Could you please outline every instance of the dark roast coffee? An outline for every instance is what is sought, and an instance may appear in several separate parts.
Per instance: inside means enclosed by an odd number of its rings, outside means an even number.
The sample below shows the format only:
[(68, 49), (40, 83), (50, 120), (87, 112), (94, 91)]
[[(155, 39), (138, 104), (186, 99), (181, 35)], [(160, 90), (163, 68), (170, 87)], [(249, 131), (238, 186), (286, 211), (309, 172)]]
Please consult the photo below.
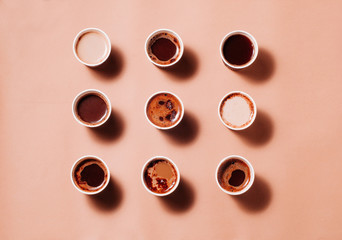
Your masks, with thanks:
[(232, 158), (228, 160), (221, 165), (218, 171), (218, 176), (217, 176), (219, 183), (221, 187), (228, 191), (233, 192), (241, 191), (241, 190), (247, 186), (250, 180), (250, 174), (251, 176), (250, 170), (247, 164), (241, 160)]
[(76, 166), (73, 174), (73, 178), (76, 185), (82, 190), (90, 192), (99, 190), (106, 183), (108, 176), (106, 169), (106, 168), (102, 162), (96, 159), (89, 158), (82, 161)]
[(172, 34), (168, 32), (162, 32), (153, 36), (148, 42), (147, 51), (149, 56), (152, 61), (158, 64), (165, 65), (171, 64), (180, 58), (180, 43), (177, 38), (177, 37)]
[(94, 124), (100, 122), (104, 119), (107, 114), (108, 110), (108, 107), (106, 102), (103, 98), (98, 95), (94, 93), (90, 93), (80, 98), (82, 99), (78, 100), (77, 109), (77, 113), (80, 119), (85, 122)]
[(249, 38), (245, 36), (240, 34), (236, 34), (231, 36), (224, 42), (223, 49), (222, 49), (224, 57), (226, 61), (233, 65), (243, 65), (247, 63), (252, 59), (254, 51), (254, 47), (253, 44)]
[(175, 54), (177, 50), (177, 48), (175, 44), (170, 40), (166, 38), (159, 38), (152, 44), (151, 48), (152, 52), (159, 60), (166, 61), (171, 59)]

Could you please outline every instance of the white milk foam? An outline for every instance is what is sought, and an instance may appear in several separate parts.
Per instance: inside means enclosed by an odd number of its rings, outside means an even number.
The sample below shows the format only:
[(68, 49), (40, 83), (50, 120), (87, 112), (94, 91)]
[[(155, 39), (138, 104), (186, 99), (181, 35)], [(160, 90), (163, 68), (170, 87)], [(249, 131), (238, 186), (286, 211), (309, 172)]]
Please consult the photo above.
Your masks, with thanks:
[(106, 56), (109, 50), (109, 47), (105, 38), (102, 34), (95, 32), (85, 32), (79, 39), (76, 47), (76, 51), (79, 58), (84, 62), (90, 64), (95, 64), (101, 62)]
[(221, 114), (222, 118), (226, 124), (227, 124), (234, 127), (242, 127), (242, 126), (247, 124), (252, 118), (253, 117), (253, 113), (250, 106), (251, 102), (243, 96), (236, 94), (231, 97), (226, 99), (223, 103), (222, 107), (221, 108)]

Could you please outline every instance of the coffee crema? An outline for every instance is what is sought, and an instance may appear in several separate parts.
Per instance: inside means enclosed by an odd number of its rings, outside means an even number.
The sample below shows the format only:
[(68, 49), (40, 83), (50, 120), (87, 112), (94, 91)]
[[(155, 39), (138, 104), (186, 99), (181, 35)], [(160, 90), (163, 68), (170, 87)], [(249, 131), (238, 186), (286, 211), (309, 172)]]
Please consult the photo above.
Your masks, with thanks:
[(109, 114), (108, 105), (104, 99), (99, 95), (95, 93), (88, 93), (80, 98), (77, 103), (76, 110), (77, 110), (77, 114), (80, 120), (89, 124), (96, 124), (100, 122)]
[(172, 94), (168, 93), (160, 93), (155, 95), (151, 98), (147, 104), (146, 111), (147, 116), (150, 121), (157, 126), (162, 127), (170, 127), (178, 123), (182, 115), (182, 105), (178, 98)]
[(176, 36), (172, 35), (171, 33), (163, 32), (158, 34), (157, 34), (150, 39), (148, 45), (147, 50), (148, 54), (152, 61), (153, 61), (158, 64), (167, 65), (172, 63), (176, 61), (180, 55), (180, 44)]
[(252, 59), (254, 52), (254, 46), (250, 39), (247, 37), (241, 34), (237, 34), (229, 37), (228, 38), (224, 43), (222, 51), (223, 51), (223, 55), (227, 62), (228, 62), (233, 65), (242, 65), (246, 64)]
[(249, 184), (251, 175), (250, 170), (247, 164), (241, 160), (236, 158), (232, 158), (223, 163), (220, 167), (217, 173), (218, 174), (217, 178), (219, 183), (222, 188), (228, 191), (233, 192), (237, 192), (242, 190)]
[(79, 59), (87, 64), (96, 64), (101, 62), (105, 60), (109, 54), (110, 48), (110, 46), (108, 46), (108, 42), (104, 35), (100, 32), (94, 31), (90, 31), (82, 34), (79, 38), (76, 44), (76, 50), (75, 48), (76, 53), (79, 58)]
[(172, 188), (176, 185), (178, 177), (177, 172), (173, 164), (169, 161), (165, 159), (156, 159), (154, 160), (153, 160), (145, 167), (143, 176), (144, 178), (144, 182), (148, 189), (155, 193), (161, 194), (169, 192)]
[(220, 116), (224, 123), (233, 128), (242, 128), (248, 125), (253, 119), (255, 114), (254, 109), (254, 105), (252, 101), (246, 96), (240, 93), (233, 93), (228, 95), (225, 99), (222, 100), (220, 107)]
[(90, 159), (85, 159), (78, 163), (75, 167), (73, 174), (73, 180), (77, 187), (84, 191), (90, 192), (94, 192), (97, 191), (103, 187), (107, 181), (108, 177), (107, 169), (103, 163), (97, 159), (89, 158)]

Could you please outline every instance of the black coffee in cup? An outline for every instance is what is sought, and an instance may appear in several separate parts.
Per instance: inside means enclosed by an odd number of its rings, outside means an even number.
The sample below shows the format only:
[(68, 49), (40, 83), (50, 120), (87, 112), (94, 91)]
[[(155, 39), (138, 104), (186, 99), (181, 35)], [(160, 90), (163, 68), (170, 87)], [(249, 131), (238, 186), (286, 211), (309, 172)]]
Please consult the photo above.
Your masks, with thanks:
[(102, 190), (108, 182), (109, 174), (107, 169), (103, 162), (96, 158), (92, 157), (86, 157), (78, 162), (74, 167), (72, 173), (72, 178), (74, 183), (76, 187), (83, 191), (90, 193), (99, 192), (97, 191)]

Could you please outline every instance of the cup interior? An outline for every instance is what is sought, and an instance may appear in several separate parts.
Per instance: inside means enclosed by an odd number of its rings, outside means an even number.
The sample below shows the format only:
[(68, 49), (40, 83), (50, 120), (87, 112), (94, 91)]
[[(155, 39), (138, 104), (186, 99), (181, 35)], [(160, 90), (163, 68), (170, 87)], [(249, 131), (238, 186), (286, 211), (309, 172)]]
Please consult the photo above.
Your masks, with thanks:
[(158, 196), (166, 196), (170, 194), (175, 191), (179, 184), (180, 180), (180, 173), (178, 168), (174, 162), (170, 159), (166, 157), (162, 156), (157, 156), (148, 160), (144, 165), (142, 169), (141, 176), (142, 183), (144, 187), (147, 191), (153, 195)]
[(71, 179), (72, 183), (77, 190), (84, 194), (91, 195), (97, 194), (104, 190), (108, 184), (110, 179), (110, 173), (109, 169), (107, 165), (103, 160), (98, 157), (90, 155), (82, 157), (76, 161), (73, 165), (71, 169)]
[[(252, 125), (256, 117), (257, 113), (257, 109), (256, 104), (252, 97), (246, 93), (239, 91), (232, 91), (225, 95), (221, 100), (218, 107), (218, 112), (219, 118), (223, 125), (232, 130), (236, 130), (237, 131), (246, 129)], [(231, 102), (231, 108), (226, 107), (228, 101), (232, 100), (235, 97), (239, 97), (245, 101), (237, 101)], [(239, 121), (246, 120), (243, 124), (237, 125), (235, 121), (241, 122)], [(228, 119), (229, 118), (234, 121), (229, 122)], [(234, 120), (234, 116), (231, 115), (233, 114), (237, 116)]]
[(74, 39), (73, 46), (73, 51), (74, 55), (78, 61), (87, 66), (92, 67), (96, 67), (104, 63), (108, 58), (111, 52), (111, 42), (108, 36), (105, 32), (100, 29), (96, 28), (86, 28), (79, 32)]
[[(222, 191), (230, 195), (239, 195), (244, 193), (250, 189), (254, 182), (255, 176), (253, 167), (249, 161), (243, 157), (236, 155), (231, 155), (221, 160), (221, 161), (218, 165), (215, 173), (215, 177), (217, 184)], [(235, 182), (240, 180), (238, 175), (239, 171), (243, 170), (244, 173), (246, 173), (248, 168), (247, 177), (245, 174), (244, 176), (246, 179), (244, 183), (243, 181), (241, 186), (236, 188), (230, 184), (232, 180), (233, 185), (235, 180)], [(234, 160), (235, 161), (240, 161), (244, 164), (234, 166)], [(233, 165), (234, 172), (227, 169)], [(236, 170), (237, 175), (233, 175)], [(230, 176), (229, 180), (226, 178)], [(229, 184), (226, 182), (229, 181)]]
[[(220, 46), (220, 52), (221, 58), (225, 65), (232, 69), (236, 70), (245, 68), (249, 66), (254, 62), (257, 57), (258, 53), (258, 46), (257, 42), (253, 36), (247, 32), (245, 31), (240, 30), (236, 30), (229, 33), (222, 39)], [(248, 61), (242, 64), (240, 64), (232, 63), (228, 61), (226, 56), (225, 55), (225, 47), (228, 40), (229, 39), (233, 39), (230, 37), (238, 38), (236, 37), (241, 37), (243, 38), (239, 40), (248, 39), (246, 40), (250, 42), (251, 46), (247, 46), (250, 47), (252, 52), (251, 56), (250, 56)], [(247, 48), (246, 44), (246, 41), (244, 41), (239, 44), (235, 40), (234, 46), (243, 47), (244, 49)], [(240, 60), (241, 60), (242, 55), (239, 56)], [(238, 55), (239, 52), (234, 53)]]
[[(182, 40), (178, 34), (171, 30), (167, 29), (160, 29), (151, 33), (147, 38), (145, 44), (145, 51), (146, 55), (150, 62), (154, 64), (159, 67), (169, 67), (177, 63), (181, 58), (183, 54), (184, 50), (184, 46)], [(170, 40), (163, 43), (159, 40), (159, 44), (156, 44), (159, 39), (166, 39)], [(158, 58), (158, 55), (165, 57), (165, 59), (161, 58)], [(153, 50), (153, 46), (155, 45), (155, 52)], [(173, 51), (170, 51), (172, 47)]]
[(153, 126), (158, 129), (162, 130), (166, 130), (171, 129), (175, 127), (180, 123), (183, 118), (184, 114), (184, 106), (180, 98), (175, 94), (171, 92), (165, 91), (160, 91), (151, 95), (148, 99), (145, 104), (145, 116), (148, 122)]
[[(98, 90), (94, 89), (87, 89), (78, 94), (75, 98), (72, 105), (72, 110), (74, 118), (78, 122), (82, 125), (88, 127), (98, 127), (104, 124), (109, 118), (111, 114), (111, 103), (108, 97), (102, 92)], [(96, 115), (101, 116), (97, 121), (87, 121), (87, 119), (83, 117), (80, 111), (79, 113), (79, 109), (81, 102), (84, 106), (82, 112), (84, 114), (88, 113), (95, 116), (89, 116), (93, 119)], [(103, 106), (103, 102), (105, 103), (105, 107)], [(88, 101), (84, 104), (85, 100)]]

